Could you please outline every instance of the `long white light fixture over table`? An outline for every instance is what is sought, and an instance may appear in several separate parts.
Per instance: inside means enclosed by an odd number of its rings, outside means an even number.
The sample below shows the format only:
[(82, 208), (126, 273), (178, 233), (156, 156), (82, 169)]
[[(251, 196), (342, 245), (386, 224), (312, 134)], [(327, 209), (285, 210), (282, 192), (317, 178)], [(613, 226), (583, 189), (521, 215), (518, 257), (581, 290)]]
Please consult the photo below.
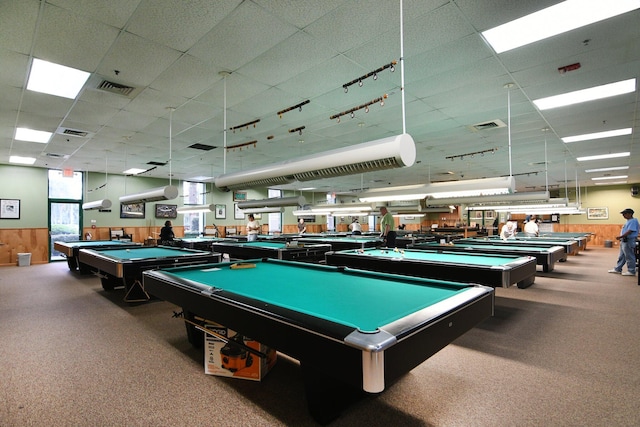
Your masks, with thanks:
[(238, 209), (244, 210), (254, 208), (258, 209), (261, 208), (277, 207), (292, 206), (302, 206), (306, 204), (306, 198), (303, 196), (298, 196), (296, 197), (272, 198), (257, 200), (250, 200), (238, 202), (237, 205)]
[(508, 177), (502, 177), (455, 181), (447, 182), (432, 183), (427, 185), (425, 190), (428, 197), (435, 199), (439, 199), (463, 197), (473, 197), (492, 196), (506, 194), (512, 194), (515, 190), (515, 179), (512, 175)]
[(215, 207), (214, 203), (209, 205), (187, 205), (180, 207), (177, 209), (177, 213), (181, 214), (190, 213), (198, 213), (211, 212), (215, 211)]
[(170, 186), (161, 187), (147, 190), (137, 193), (119, 197), (119, 202), (127, 204), (144, 203), (165, 200), (171, 200), (177, 198), (179, 193), (176, 186), (168, 185)]
[(411, 166), (416, 160), (416, 148), (412, 137), (408, 133), (381, 139), (286, 161), (250, 170), (220, 175), (215, 180), (216, 187), (226, 191), (236, 189), (287, 184), (296, 181), (307, 181), (356, 174), (373, 171)]
[(112, 205), (112, 204), (111, 200), (107, 199), (102, 199), (104, 200), (99, 200), (91, 202), (83, 203), (82, 208), (84, 210), (96, 210), (110, 209)]

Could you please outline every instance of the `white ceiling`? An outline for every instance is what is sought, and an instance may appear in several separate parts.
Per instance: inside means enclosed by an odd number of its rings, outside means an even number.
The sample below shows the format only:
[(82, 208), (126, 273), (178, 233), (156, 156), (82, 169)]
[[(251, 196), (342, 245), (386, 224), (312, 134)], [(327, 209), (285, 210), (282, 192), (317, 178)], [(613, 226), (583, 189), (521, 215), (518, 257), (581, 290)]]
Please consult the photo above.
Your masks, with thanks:
[[(168, 163), (143, 174), (177, 180), (209, 180), (216, 176), (402, 133), (401, 65), (344, 92), (342, 85), (401, 57), (400, 2), (389, 0), (46, 0), (4, 0), (0, 6), (0, 163), (8, 163), (10, 155), (37, 157), (36, 167), (63, 168), (119, 174), (128, 167), (153, 168), (148, 162)], [(515, 175), (518, 191), (583, 187), (594, 183), (584, 169), (628, 164), (629, 184), (640, 182), (638, 92), (573, 106), (539, 112), (532, 103), (533, 99), (640, 76), (640, 10), (498, 55), (482, 39), (480, 32), (558, 2), (554, 0), (404, 0), (405, 128), (417, 143), (417, 162), (411, 167), (297, 184), (288, 188), (316, 187), (321, 191), (344, 192), (367, 188), (508, 175)], [(76, 101), (25, 90), (33, 57), (91, 72), (91, 77)], [(87, 138), (56, 134), (47, 145), (14, 140), (16, 126), (54, 132), (62, 128), (89, 132)], [(632, 126), (633, 135), (564, 145), (560, 137)], [(328, 117), (384, 95), (389, 95), (384, 106), (376, 104), (338, 122)], [(575, 157), (631, 150), (632, 156), (626, 159), (578, 163)], [(227, 147), (255, 140), (256, 146), (224, 153), (224, 112), (227, 129), (260, 119), (256, 125), (226, 134)], [(128, 97), (95, 88), (103, 79), (135, 88)], [(510, 104), (510, 128), (473, 131), (471, 125), (497, 119), (507, 123)], [(446, 157), (496, 148), (496, 154), (451, 160)], [(561, 75), (557, 68), (579, 62), (580, 69)], [(278, 117), (277, 112), (307, 100), (309, 104)], [(209, 152), (188, 147), (197, 143), (217, 147)], [(302, 135), (288, 130), (304, 126)]]

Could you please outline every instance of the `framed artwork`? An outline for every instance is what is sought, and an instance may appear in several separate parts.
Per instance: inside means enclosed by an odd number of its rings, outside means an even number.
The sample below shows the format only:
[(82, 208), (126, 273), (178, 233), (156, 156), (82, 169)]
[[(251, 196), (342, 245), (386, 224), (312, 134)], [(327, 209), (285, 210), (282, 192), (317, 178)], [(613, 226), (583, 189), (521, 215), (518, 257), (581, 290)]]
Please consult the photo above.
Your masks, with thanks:
[(246, 201), (247, 199), (247, 193), (245, 192), (233, 191), (233, 201)]
[(263, 219), (262, 218), (262, 214), (260, 213), (255, 213), (254, 215), (254, 219), (259, 220)]
[(156, 204), (155, 207), (156, 211), (155, 212), (155, 218), (170, 218), (172, 219), (177, 218), (177, 205), (160, 204)]
[(141, 219), (145, 218), (145, 203), (141, 203), (129, 204), (121, 203), (120, 212), (120, 218), (136, 218)]
[(245, 218), (245, 215), (241, 208), (240, 210), (237, 203), (235, 203), (234, 206), (234, 219), (241, 220)]
[(589, 220), (593, 219), (594, 220), (604, 220), (608, 219), (608, 208), (606, 207), (595, 207), (591, 208), (587, 208), (587, 216)]
[(216, 204), (215, 207), (215, 219), (226, 219), (226, 205), (222, 204)]
[(20, 219), (20, 199), (0, 199), (0, 219)]
[(495, 211), (485, 211), (485, 219), (494, 219), (495, 217)]

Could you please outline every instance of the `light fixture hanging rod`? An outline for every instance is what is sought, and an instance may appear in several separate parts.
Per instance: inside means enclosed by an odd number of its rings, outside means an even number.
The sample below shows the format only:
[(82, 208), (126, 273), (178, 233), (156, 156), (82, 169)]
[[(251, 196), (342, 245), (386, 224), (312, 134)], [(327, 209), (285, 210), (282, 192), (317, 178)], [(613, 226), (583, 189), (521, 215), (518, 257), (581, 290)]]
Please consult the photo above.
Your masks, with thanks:
[(277, 115), (282, 119), (282, 115), (290, 111), (297, 109), (299, 109), (299, 111), (302, 111), (302, 106), (306, 105), (306, 104), (310, 103), (310, 100), (305, 100), (305, 101), (277, 112)]
[(395, 71), (395, 66), (398, 61), (394, 60), (389, 63), (380, 67), (377, 69), (370, 72), (351, 81), (342, 85), (346, 93), (350, 86), (357, 83), (361, 85), (362, 81), (375, 75), (377, 79), (377, 73), (381, 72), (389, 68), (391, 72)]
[(230, 130), (232, 130), (234, 132), (239, 129), (241, 130), (244, 128), (249, 128), (252, 124), (255, 129), (255, 125), (261, 121), (261, 119), (257, 119), (240, 125), (239, 125), (231, 127)]
[(361, 109), (365, 109), (369, 106), (379, 102), (383, 105), (384, 101), (385, 98), (386, 100), (388, 96), (389, 95), (385, 94), (382, 96), (377, 98), (370, 101), (366, 103), (334, 115), (330, 116), (330, 120), (337, 119), (338, 119), (342, 116), (352, 113)]

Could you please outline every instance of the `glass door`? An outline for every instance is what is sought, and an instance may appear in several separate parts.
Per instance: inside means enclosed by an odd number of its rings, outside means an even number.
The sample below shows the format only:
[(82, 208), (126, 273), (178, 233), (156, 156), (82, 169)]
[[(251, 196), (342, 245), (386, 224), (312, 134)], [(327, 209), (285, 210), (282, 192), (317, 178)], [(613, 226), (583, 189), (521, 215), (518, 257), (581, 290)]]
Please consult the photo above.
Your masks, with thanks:
[(49, 216), (50, 222), (49, 226), (50, 246), (50, 261), (58, 261), (67, 259), (59, 252), (54, 250), (53, 245), (54, 241), (74, 241), (81, 240), (81, 202), (58, 202), (49, 200)]

